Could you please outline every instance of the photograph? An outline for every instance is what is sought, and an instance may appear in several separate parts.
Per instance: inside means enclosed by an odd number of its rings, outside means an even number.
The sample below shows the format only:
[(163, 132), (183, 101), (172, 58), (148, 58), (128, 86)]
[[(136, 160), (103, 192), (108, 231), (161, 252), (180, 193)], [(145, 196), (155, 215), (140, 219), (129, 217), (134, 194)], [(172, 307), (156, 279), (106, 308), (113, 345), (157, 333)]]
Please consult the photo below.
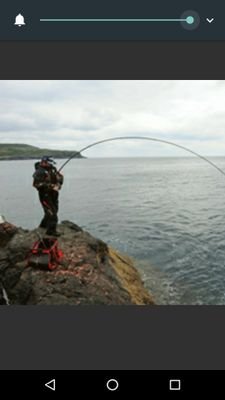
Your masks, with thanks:
[(0, 305), (16, 305), (225, 305), (225, 123), (225, 81), (209, 80), (0, 80)]

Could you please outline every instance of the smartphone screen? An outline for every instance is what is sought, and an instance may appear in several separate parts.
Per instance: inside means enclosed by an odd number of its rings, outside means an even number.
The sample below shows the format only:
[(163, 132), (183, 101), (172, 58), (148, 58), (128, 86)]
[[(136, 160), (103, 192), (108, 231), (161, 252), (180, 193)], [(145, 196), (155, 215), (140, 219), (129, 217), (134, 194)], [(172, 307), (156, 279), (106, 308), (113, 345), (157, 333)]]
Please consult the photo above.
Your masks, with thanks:
[(225, 51), (224, 4), (218, 1), (145, 1), (74, 1), (17, 2), (13, 0), (1, 6), (0, 26), (0, 323), (2, 387), (10, 394), (48, 393), (98, 395), (114, 392), (114, 396), (150, 391), (155, 394), (174, 396), (174, 390), (184, 394), (216, 393), (222, 390), (224, 372), (225, 239), (225, 207), (224, 203), (225, 173)]

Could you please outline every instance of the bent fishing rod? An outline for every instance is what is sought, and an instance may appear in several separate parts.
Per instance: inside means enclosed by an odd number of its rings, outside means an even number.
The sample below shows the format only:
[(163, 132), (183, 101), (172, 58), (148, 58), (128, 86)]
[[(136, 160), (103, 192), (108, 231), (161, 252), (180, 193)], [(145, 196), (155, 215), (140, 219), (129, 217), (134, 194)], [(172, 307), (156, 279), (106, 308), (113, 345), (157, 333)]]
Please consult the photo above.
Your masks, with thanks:
[(59, 169), (59, 173), (73, 158), (75, 158), (78, 156), (83, 152), (92, 147), (108, 142), (122, 140), (145, 140), (163, 143), (169, 145), (174, 146), (192, 154), (203, 160), (219, 171), (221, 173), (225, 176), (225, 172), (215, 164), (211, 161), (205, 157), (190, 149), (183, 146), (170, 141), (150, 137), (140, 136), (120, 136), (122, 137), (117, 137), (104, 139), (90, 144), (84, 147), (79, 151), (74, 152), (62, 165)]

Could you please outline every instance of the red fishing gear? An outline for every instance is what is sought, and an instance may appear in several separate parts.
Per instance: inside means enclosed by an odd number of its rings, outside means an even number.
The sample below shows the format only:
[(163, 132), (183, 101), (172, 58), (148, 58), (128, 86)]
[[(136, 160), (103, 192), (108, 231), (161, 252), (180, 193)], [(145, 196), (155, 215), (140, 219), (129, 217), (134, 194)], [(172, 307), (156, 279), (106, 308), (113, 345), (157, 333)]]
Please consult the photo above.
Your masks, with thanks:
[(35, 242), (28, 256), (27, 263), (28, 261), (28, 266), (32, 266), (37, 267), (42, 269), (51, 270), (55, 269), (62, 259), (63, 257), (63, 252), (58, 247), (58, 243), (57, 239), (53, 238), (42, 238), (42, 239)]

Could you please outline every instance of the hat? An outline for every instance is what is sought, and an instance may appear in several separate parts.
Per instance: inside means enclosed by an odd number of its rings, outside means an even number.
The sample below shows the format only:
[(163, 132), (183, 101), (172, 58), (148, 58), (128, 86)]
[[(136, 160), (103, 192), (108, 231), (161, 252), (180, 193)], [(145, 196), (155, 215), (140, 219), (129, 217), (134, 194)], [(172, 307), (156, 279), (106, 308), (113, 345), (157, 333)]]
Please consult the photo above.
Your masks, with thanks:
[(47, 162), (51, 164), (55, 164), (55, 162), (52, 158), (51, 156), (43, 156), (41, 159), (41, 161)]

